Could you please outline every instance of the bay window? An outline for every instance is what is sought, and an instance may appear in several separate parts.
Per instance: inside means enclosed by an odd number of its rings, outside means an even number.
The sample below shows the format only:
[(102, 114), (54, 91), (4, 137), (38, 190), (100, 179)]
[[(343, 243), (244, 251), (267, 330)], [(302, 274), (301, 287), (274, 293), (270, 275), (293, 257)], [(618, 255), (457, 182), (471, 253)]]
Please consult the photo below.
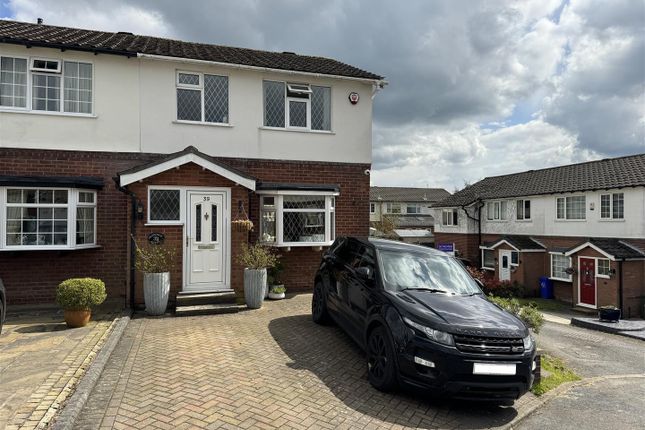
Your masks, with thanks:
[(8, 57), (2, 56), (0, 60), (0, 107), (35, 111), (80, 114), (92, 114), (93, 110), (92, 94), (93, 90), (93, 64), (75, 61), (65, 61), (57, 59), (32, 58), (29, 64), (27, 58)]
[(269, 127), (321, 131), (331, 131), (331, 88), (300, 83), (291, 83), (276, 81), (263, 81), (264, 107), (264, 126)]
[(0, 195), (4, 194), (2, 201), (4, 207), (2, 225), (4, 232), (0, 246), (6, 249), (60, 249), (80, 247), (96, 244), (96, 193), (91, 190), (84, 190), (53, 188), (20, 188), (8, 187), (0, 190)]
[(267, 194), (261, 196), (260, 209), (260, 240), (268, 245), (287, 246), (326, 245), (334, 241), (335, 235), (335, 195), (311, 194)]

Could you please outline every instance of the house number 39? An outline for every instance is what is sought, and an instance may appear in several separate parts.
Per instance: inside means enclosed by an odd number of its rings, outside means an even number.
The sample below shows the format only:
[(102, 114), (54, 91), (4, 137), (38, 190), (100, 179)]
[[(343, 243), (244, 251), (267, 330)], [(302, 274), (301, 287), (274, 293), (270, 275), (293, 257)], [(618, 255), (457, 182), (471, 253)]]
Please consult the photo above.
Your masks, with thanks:
[(203, 201), (210, 201), (210, 197), (208, 196), (203, 196)]

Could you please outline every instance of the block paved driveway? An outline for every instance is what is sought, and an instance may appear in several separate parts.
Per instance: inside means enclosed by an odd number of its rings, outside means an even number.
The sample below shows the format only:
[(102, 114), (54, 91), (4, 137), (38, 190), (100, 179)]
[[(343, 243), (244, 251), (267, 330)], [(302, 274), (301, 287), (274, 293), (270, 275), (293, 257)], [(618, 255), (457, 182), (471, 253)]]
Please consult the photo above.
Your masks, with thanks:
[(303, 429), (316, 428), (401, 428), (414, 427), (435, 428), (487, 428), (506, 425), (536, 399), (531, 393), (525, 396), (512, 407), (485, 406), (480, 404), (432, 400), (410, 393), (383, 394), (372, 388), (367, 381), (364, 356), (358, 347), (336, 327), (315, 326), (310, 317), (311, 294), (304, 294), (276, 302), (266, 302), (262, 309), (226, 315), (175, 318), (141, 318), (132, 320), (110, 359), (76, 424), (81, 429), (111, 428), (166, 429), (203, 428), (258, 428), (262, 429), (285, 428)]

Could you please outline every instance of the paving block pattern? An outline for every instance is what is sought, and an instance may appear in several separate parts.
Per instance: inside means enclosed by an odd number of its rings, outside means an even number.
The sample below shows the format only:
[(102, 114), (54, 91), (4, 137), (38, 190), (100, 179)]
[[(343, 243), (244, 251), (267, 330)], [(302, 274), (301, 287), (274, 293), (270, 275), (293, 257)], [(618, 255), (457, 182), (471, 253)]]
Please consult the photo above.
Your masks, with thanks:
[(321, 327), (311, 322), (310, 309), (311, 294), (276, 302), (265, 302), (262, 309), (231, 314), (178, 318), (141, 318), (132, 320), (101, 376), (76, 424), (78, 429), (278, 429), (370, 429), (486, 427), (504, 426), (517, 416), (519, 410), (536, 398), (526, 395), (512, 408), (481, 406), (471, 403), (432, 400), (423, 395), (403, 392), (384, 394), (372, 388), (367, 381), (364, 355), (358, 347), (336, 327)]

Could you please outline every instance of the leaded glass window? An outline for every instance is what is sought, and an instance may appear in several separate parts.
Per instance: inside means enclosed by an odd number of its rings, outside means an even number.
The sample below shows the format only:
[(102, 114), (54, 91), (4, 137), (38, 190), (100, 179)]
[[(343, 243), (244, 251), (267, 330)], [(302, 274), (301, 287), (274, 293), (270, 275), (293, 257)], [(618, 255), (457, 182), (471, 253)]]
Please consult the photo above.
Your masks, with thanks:
[(153, 222), (158, 221), (180, 221), (180, 190), (176, 189), (150, 189), (149, 194), (149, 221)]
[(177, 75), (177, 119), (184, 121), (204, 122), (213, 123), (229, 123), (228, 80), (228, 76), (222, 76), (197, 73), (179, 72)]

